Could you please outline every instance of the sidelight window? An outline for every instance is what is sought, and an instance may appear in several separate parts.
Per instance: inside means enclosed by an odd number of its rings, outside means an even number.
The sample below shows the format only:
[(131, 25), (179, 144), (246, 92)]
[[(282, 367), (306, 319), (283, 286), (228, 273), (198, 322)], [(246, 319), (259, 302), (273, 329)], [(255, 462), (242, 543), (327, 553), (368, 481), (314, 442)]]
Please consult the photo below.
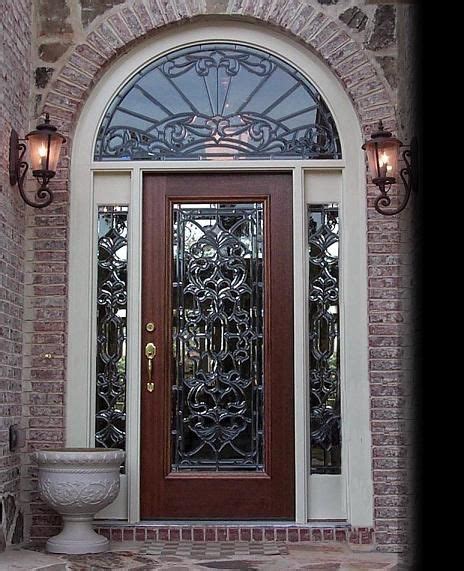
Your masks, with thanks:
[(309, 368), (310, 402), (311, 446), (311, 474), (340, 474), (341, 466), (341, 417), (340, 394), (340, 331), (339, 308), (339, 219), (338, 206), (334, 204), (308, 206), (308, 246), (309, 268)]
[(127, 304), (127, 236), (128, 206), (100, 206), (98, 212), (97, 288), (97, 305), (96, 338), (97, 342), (96, 365), (95, 447), (100, 447), (125, 449), (126, 433), (126, 376)]

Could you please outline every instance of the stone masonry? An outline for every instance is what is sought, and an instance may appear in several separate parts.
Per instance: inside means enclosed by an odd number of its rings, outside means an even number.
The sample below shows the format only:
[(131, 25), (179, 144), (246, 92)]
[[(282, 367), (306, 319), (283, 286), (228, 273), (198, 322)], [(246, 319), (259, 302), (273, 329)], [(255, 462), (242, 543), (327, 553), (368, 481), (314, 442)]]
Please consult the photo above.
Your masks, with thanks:
[[(66, 383), (66, 340), (68, 205), (69, 158), (80, 109), (104, 70), (140, 41), (169, 25), (182, 25), (194, 20), (233, 18), (276, 29), (308, 46), (332, 70), (350, 96), (366, 138), (381, 118), (385, 126), (399, 134), (397, 89), (398, 81), (397, 7), (393, 4), (348, 0), (326, 2), (311, 0), (40, 0), (32, 4), (26, 0), (0, 1), (7, 6), (0, 29), (8, 28), (7, 43), (23, 50), (21, 59), (8, 47), (0, 57), (2, 71), (14, 68), (14, 85), (7, 81), (5, 93), (19, 100), (0, 99), (1, 137), (9, 135), (10, 124), (22, 133), (46, 110), (67, 140), (56, 176), (51, 185), (56, 199), (45, 211), (29, 209), (25, 229), (24, 208), (5, 177), (7, 141), (1, 140), (1, 239), (2, 289), (0, 315), (0, 339), (9, 345), (0, 348), (1, 383), (5, 384), (7, 402), (2, 403), (0, 477), (6, 492), (17, 494), (19, 487), (19, 454), (9, 456), (5, 442), (8, 424), (21, 421), (27, 428), (27, 446), (22, 455), (22, 499), (27, 533), (37, 542), (59, 531), (60, 521), (39, 499), (36, 489), (36, 471), (29, 454), (37, 448), (62, 446), (64, 439), (64, 398)], [(372, 208), (377, 188), (368, 183), (366, 207), (368, 214), (369, 353), (375, 511), (375, 539), (378, 550), (403, 552), (407, 543), (406, 418), (404, 404), (408, 396), (407, 384), (411, 365), (403, 349), (408, 332), (410, 285), (410, 253), (403, 248), (409, 239), (402, 217), (383, 217)], [(24, 359), (21, 378), (21, 355)], [(31, 38), (31, 18), (34, 34)]]

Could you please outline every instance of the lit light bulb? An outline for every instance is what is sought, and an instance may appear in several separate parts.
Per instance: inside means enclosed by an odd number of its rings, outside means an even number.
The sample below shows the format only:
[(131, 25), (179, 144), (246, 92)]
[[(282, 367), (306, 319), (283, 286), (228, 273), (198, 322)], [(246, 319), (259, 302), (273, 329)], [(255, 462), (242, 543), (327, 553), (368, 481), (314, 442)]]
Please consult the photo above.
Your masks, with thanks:
[(392, 166), (387, 163), (389, 163), (389, 159), (388, 155), (384, 152), (379, 158), (379, 174), (381, 178), (383, 178), (387, 176), (387, 172), (391, 171), (392, 170)]
[(389, 160), (388, 156), (385, 152), (380, 156), (379, 161), (379, 166), (384, 166), (384, 165), (388, 164)]
[(46, 168), (46, 164), (47, 150), (46, 146), (42, 143), (38, 149), (38, 154), (40, 158), (40, 166), (41, 170), (47, 170)]

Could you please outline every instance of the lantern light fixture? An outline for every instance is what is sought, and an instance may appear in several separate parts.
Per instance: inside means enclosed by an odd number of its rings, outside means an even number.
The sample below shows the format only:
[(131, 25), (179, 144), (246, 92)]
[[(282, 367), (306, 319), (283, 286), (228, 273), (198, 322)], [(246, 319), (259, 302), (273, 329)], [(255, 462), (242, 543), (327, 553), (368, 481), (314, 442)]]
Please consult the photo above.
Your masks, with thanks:
[[(409, 146), (402, 144), (400, 140), (392, 136), (392, 133), (384, 129), (383, 122), (379, 121), (377, 131), (371, 134), (371, 139), (365, 142), (361, 148), (367, 152), (369, 170), (372, 181), (380, 190), (380, 194), (376, 199), (374, 205), (377, 212), (384, 215), (394, 215), (400, 213), (407, 205), (412, 191), (417, 191), (417, 138), (413, 138)], [(392, 201), (389, 192), (392, 185), (396, 183), (398, 175), (398, 159), (402, 147), (409, 147), (402, 152), (402, 159), (405, 165), (400, 169), (399, 174), (404, 186), (404, 197), (396, 208), (389, 209)]]
[[(46, 113), (43, 123), (38, 124), (35, 130), (27, 134), (24, 140), (20, 140), (16, 131), (12, 129), (10, 137), (10, 162), (9, 166), (10, 182), (12, 186), (17, 184), (20, 193), (25, 203), (34, 208), (42, 208), (47, 206), (53, 201), (53, 195), (48, 186), (49, 182), (55, 175), (61, 148), (66, 139), (58, 132), (56, 127), (50, 123), (49, 113)], [(24, 183), (29, 164), (23, 159), (28, 147), (32, 173), (41, 186), (36, 190), (35, 200), (29, 198), (24, 188)]]

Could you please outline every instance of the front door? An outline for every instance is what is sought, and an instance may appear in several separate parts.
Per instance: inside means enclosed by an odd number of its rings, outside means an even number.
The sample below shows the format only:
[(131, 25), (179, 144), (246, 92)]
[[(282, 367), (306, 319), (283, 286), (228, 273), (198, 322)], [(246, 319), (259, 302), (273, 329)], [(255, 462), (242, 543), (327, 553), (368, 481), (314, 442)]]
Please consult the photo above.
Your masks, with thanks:
[(292, 175), (287, 173), (188, 174), (146, 174), (143, 183), (142, 371), (141, 386), (142, 417), (141, 426), (141, 518), (145, 520), (164, 519), (294, 519), (294, 462), (292, 224)]

